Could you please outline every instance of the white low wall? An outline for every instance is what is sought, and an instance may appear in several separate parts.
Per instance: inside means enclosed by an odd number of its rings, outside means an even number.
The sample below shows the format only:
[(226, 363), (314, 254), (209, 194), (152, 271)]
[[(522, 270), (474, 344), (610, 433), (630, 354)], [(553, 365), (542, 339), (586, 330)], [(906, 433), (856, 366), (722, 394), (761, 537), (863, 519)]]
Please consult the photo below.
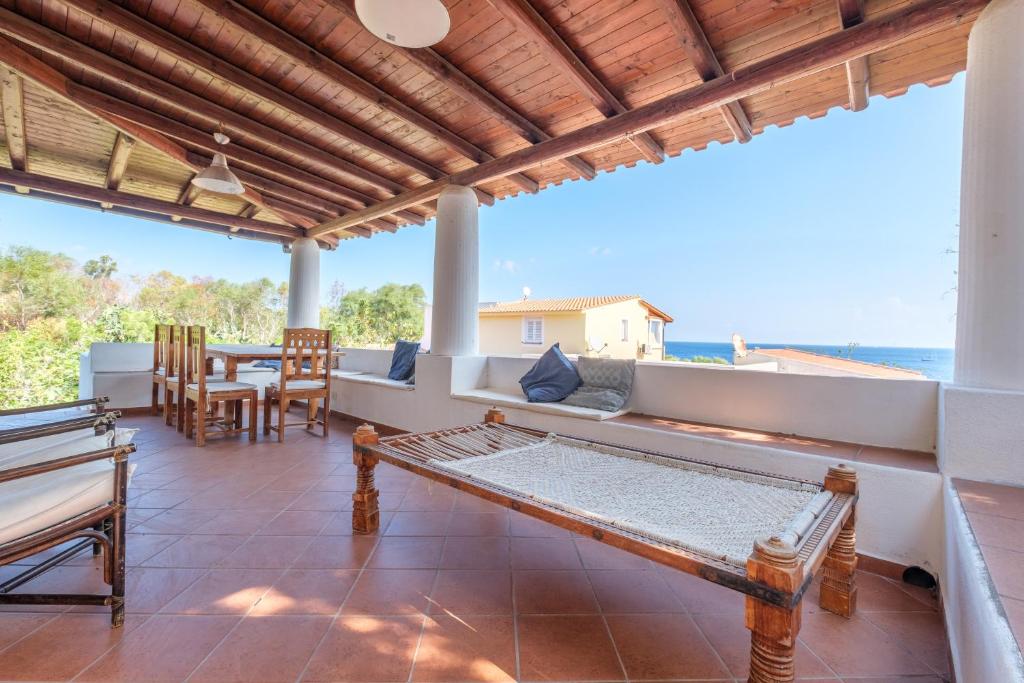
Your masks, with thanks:
[(940, 434), (938, 456), (941, 469), (946, 476), (1020, 486), (1024, 486), (1024, 393), (1018, 392), (970, 388), (944, 384), (941, 391), (940, 408)]
[[(878, 446), (932, 452), (936, 445), (938, 381), (900, 381), (871, 378), (814, 376), (742, 371), (729, 366), (656, 362), (639, 362), (629, 407), (634, 412), (655, 416)], [(517, 387), (518, 379), (534, 364), (532, 359), (490, 356), (481, 386)]]
[(1018, 683), (1024, 682), (1024, 663), (1005, 613), (1001, 605), (965, 512), (952, 484), (947, 480), (943, 488), (945, 523), (945, 552), (942, 590), (946, 624), (956, 679), (965, 683), (981, 682)]

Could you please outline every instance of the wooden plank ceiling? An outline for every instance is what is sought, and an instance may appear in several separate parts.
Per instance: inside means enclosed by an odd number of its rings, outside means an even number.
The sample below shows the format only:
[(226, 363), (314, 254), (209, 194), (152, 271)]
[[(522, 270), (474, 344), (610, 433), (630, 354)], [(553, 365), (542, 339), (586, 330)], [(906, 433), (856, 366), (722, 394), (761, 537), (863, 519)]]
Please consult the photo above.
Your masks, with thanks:
[[(983, 0), (930, 0), (940, 10), (931, 16), (905, 0), (448, 0), (452, 31), (433, 49), (405, 50), (377, 40), (359, 24), (349, 0), (0, 0), (0, 189), (139, 215), (237, 236), (285, 242), (308, 233), (330, 247), (339, 240), (426, 222), (448, 177), (471, 178), (483, 203), (644, 162), (651, 163), (717, 142), (749, 141), (769, 126), (787, 126), (799, 117), (820, 117), (833, 107), (865, 109), (869, 95), (897, 96), (916, 83), (943, 84), (965, 67), (967, 34)], [(218, 129), (231, 135), (227, 156), (248, 191), (237, 197), (195, 192), (188, 181), (218, 150), (210, 135)], [(748, 88), (739, 99), (721, 98), (709, 106), (683, 106), (690, 94), (713, 93), (773, 61), (779, 62), (769, 87)], [(627, 134), (604, 135), (614, 121), (634, 115), (647, 123)], [(828, 50), (845, 57), (811, 63), (808, 55)], [(643, 114), (661, 104), (661, 119)]]

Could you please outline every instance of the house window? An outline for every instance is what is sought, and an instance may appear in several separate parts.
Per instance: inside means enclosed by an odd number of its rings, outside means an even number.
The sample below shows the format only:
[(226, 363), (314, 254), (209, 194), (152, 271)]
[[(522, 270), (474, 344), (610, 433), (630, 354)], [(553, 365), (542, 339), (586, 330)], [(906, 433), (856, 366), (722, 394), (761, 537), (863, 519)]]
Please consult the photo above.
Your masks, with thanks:
[(544, 333), (543, 318), (538, 317), (534, 318), (523, 318), (522, 340), (524, 344), (539, 345), (543, 344), (544, 338)]
[(653, 319), (649, 321), (649, 327), (650, 345), (653, 347), (660, 347), (663, 343), (663, 321), (659, 319)]
[(625, 342), (629, 340), (629, 322), (626, 318), (621, 321), (621, 340)]

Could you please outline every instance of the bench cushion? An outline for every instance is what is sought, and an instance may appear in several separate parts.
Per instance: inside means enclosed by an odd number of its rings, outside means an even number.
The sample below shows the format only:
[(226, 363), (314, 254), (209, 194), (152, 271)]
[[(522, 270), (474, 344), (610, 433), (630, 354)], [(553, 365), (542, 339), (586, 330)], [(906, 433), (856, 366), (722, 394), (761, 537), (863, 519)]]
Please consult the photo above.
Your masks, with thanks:
[(465, 390), (451, 394), (453, 398), (495, 406), (521, 409), (528, 411), (554, 415), (594, 420), (606, 420), (626, 414), (629, 410), (621, 410), (613, 412), (567, 405), (563, 403), (544, 403), (530, 402), (514, 389), (490, 388)]
[[(34, 533), (109, 503), (112, 499), (115, 467), (112, 460), (105, 459), (0, 484), (0, 544)], [(58, 443), (46, 441), (49, 437), (20, 443), (45, 442), (15, 457), (7, 457), (1, 469), (10, 469), (103, 449), (115, 444), (129, 444), (136, 430), (118, 430), (101, 435), (93, 435), (91, 430), (82, 430), (72, 433), (75, 437)]]
[(343, 381), (384, 387), (406, 391), (411, 391), (415, 389), (415, 386), (403, 381), (392, 380), (382, 375), (361, 372), (333, 370), (331, 374), (333, 378)]

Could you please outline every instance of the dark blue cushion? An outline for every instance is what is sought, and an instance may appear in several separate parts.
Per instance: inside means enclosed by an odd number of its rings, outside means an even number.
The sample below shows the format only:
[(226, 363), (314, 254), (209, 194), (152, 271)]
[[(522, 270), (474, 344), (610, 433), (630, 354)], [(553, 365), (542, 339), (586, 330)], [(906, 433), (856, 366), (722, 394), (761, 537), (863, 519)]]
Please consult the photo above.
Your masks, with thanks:
[[(255, 368), (270, 368), (276, 371), (280, 371), (281, 365), (281, 360), (259, 360), (251, 366)], [(311, 361), (303, 361), (303, 370), (311, 370)]]
[(575, 391), (583, 383), (575, 367), (560, 350), (559, 344), (555, 343), (520, 380), (520, 384), (529, 402), (559, 402)]
[(416, 356), (420, 347), (419, 343), (400, 340), (396, 343), (392, 359), (392, 364), (388, 376), (389, 379), (399, 381), (406, 381), (412, 377), (414, 373)]

